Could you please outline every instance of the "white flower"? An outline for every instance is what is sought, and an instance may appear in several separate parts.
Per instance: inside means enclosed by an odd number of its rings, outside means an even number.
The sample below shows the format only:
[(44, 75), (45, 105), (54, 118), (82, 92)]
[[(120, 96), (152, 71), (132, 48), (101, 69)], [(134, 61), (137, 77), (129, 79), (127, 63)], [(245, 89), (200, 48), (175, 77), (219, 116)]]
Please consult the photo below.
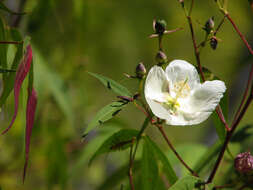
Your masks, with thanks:
[(165, 71), (160, 67), (156, 66), (152, 67), (148, 74), (145, 85), (145, 98), (155, 116), (165, 120), (168, 125), (193, 125), (198, 124), (206, 120), (216, 108), (226, 89), (224, 82), (219, 80), (207, 81), (202, 84), (201, 85), (198, 73), (194, 66), (187, 62), (182, 60), (173, 60), (167, 67)]

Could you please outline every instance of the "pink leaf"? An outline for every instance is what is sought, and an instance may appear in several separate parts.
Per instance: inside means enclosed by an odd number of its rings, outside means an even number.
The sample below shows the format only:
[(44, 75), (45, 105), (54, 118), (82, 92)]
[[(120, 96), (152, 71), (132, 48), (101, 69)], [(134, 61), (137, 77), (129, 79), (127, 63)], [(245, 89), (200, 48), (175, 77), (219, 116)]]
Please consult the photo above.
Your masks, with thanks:
[(29, 46), (28, 44), (26, 53), (22, 62), (19, 66), (17, 71), (14, 86), (14, 91), (15, 107), (14, 114), (12, 118), (12, 120), (10, 124), (7, 129), (5, 129), (2, 133), (2, 135), (6, 133), (12, 126), (16, 118), (18, 112), (19, 98), (19, 97), (21, 86), (30, 69), (32, 60), (32, 49), (30, 45)]
[(24, 184), (26, 173), (26, 171), (28, 163), (29, 157), (30, 143), (31, 133), (32, 135), (32, 130), (34, 122), (36, 108), (37, 102), (37, 96), (36, 92), (33, 87), (32, 90), (29, 94), (27, 105), (26, 114), (26, 126), (25, 143), (25, 162), (23, 174), (23, 182)]

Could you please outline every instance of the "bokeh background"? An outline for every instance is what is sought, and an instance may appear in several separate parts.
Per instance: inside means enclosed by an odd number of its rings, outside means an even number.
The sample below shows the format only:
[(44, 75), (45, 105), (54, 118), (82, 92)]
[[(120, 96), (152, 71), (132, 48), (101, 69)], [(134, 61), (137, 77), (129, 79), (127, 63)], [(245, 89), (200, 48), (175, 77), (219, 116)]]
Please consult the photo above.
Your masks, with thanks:
[[(13, 10), (23, 9), (29, 13), (21, 17), (18, 27), (24, 36), (30, 36), (34, 52), (35, 85), (39, 95), (38, 109), (31, 144), (31, 153), (25, 185), (22, 184), (22, 173), (24, 161), (25, 96), (21, 105), (18, 117), (13, 127), (8, 134), (0, 137), (0, 186), (3, 190), (20, 189), (60, 189), (91, 190), (99, 188), (114, 171), (128, 162), (128, 151), (109, 154), (98, 158), (88, 167), (89, 159), (105, 138), (121, 128), (131, 128), (140, 129), (144, 116), (140, 111), (130, 105), (112, 120), (94, 130), (84, 141), (82, 137), (84, 129), (95, 114), (100, 108), (116, 99), (116, 95), (109, 91), (96, 79), (88, 75), (86, 71), (98, 73), (111, 78), (126, 86), (134, 93), (138, 90), (137, 81), (126, 78), (123, 73), (134, 74), (135, 68), (139, 62), (143, 62), (147, 69), (156, 63), (154, 59), (158, 48), (157, 40), (147, 38), (152, 32), (152, 22), (154, 18), (167, 20), (169, 30), (183, 26), (183, 30), (166, 36), (163, 42), (164, 50), (170, 60), (177, 59), (183, 59), (195, 64), (195, 60), (190, 33), (184, 14), (177, 0), (130, 0), (126, 1), (106, 0), (19, 0), (7, 0), (3, 2)], [(217, 50), (213, 51), (208, 44), (201, 52), (201, 59), (203, 66), (207, 67), (217, 76), (225, 82), (228, 89), (229, 99), (229, 106), (228, 121), (231, 122), (247, 80), (250, 65), (253, 61), (246, 48), (237, 35), (230, 24), (226, 21), (217, 36), (220, 40)], [(201, 124), (193, 127), (166, 127), (166, 132), (171, 140), (179, 150), (184, 152), (184, 157), (191, 166), (205, 150), (216, 141), (217, 137), (211, 118)], [(213, 0), (196, 0), (192, 15), (197, 38), (199, 42), (205, 38), (205, 32), (201, 29), (209, 17), (214, 16), (216, 26), (223, 17)], [(247, 0), (230, 0), (229, 5), (229, 10), (235, 22), (251, 44), (253, 44), (253, 13)], [(3, 107), (0, 116), (1, 130), (7, 126), (13, 115), (13, 95), (8, 98), (8, 103)], [(158, 131), (150, 126), (147, 132), (165, 151), (169, 150)], [(239, 126), (246, 125), (253, 122), (253, 109), (252, 104)], [(2, 12), (1, 14), (11, 26), (15, 23), (16, 17)], [(252, 149), (252, 144), (248, 144), (244, 151)], [(121, 184), (127, 184), (127, 179), (123, 179)], [(120, 189), (119, 183), (114, 189)], [(238, 148), (232, 153), (237, 154)]]

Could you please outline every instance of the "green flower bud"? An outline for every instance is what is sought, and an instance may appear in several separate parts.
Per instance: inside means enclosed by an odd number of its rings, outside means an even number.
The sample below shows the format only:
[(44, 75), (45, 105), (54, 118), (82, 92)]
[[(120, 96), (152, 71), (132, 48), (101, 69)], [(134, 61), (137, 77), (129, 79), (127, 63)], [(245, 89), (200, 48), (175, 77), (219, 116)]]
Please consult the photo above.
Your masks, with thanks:
[(145, 66), (141, 63), (139, 63), (136, 68), (136, 77), (142, 79), (146, 74), (146, 70)]
[(165, 20), (154, 20), (153, 24), (153, 28), (156, 34), (162, 35), (165, 31), (166, 29), (167, 24)]

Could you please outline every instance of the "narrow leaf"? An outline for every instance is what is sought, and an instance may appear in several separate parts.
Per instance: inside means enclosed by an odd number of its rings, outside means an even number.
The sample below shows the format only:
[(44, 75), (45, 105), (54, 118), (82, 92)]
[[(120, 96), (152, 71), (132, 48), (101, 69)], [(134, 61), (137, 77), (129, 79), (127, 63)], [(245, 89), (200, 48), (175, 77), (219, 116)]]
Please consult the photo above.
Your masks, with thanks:
[[(14, 86), (16, 73), (12, 72), (14, 73), (9, 73), (6, 77), (5, 81), (4, 82), (4, 88), (2, 94), (0, 98), (0, 107), (3, 105), (13, 89)], [(11, 68), (11, 70), (15, 70), (17, 69), (21, 59), (22, 59), (23, 53), (23, 43), (16, 45), (17, 49), (17, 51), (13, 62)], [(22, 36), (18, 30), (14, 29), (10, 29), (10, 33), (13, 40), (21, 41), (22, 40)]]
[(141, 179), (143, 189), (148, 190), (152, 190), (157, 189), (156, 187), (158, 179), (158, 167), (153, 150), (151, 148), (147, 143), (146, 140), (143, 147), (143, 151), (141, 165), (141, 174), (142, 172)]
[(171, 188), (168, 189), (170, 190), (192, 190), (196, 188), (200, 182), (201, 182), (199, 178), (191, 176), (186, 176), (176, 182)]
[(119, 102), (114, 102), (104, 107), (99, 111), (97, 113), (93, 119), (91, 121), (85, 130), (85, 132), (84, 136), (88, 133), (95, 127), (100, 125), (109, 120), (118, 114), (124, 106), (126, 104)]
[(102, 154), (111, 152), (119, 150), (123, 150), (128, 148), (130, 147), (132, 143), (132, 139), (137, 137), (138, 133), (138, 131), (137, 130), (129, 129), (123, 129), (115, 133), (106, 140), (105, 141), (92, 156), (89, 162), (89, 166), (91, 164), (94, 159), (98, 156)]
[(6, 129), (1, 133), (4, 134), (12, 127), (12, 126), (15, 121), (18, 111), (19, 97), (20, 91), (22, 84), (30, 69), (31, 64), (32, 60), (32, 50), (30, 44), (28, 47), (27, 45), (27, 50), (24, 58), (21, 64), (20, 64), (16, 74), (15, 82), (14, 87), (14, 93), (15, 105), (14, 114), (10, 124), (7, 129)]
[(120, 95), (123, 96), (132, 96), (132, 95), (127, 88), (123, 86), (115, 81), (111, 79), (98, 74), (93, 73), (89, 72), (88, 72), (90, 75), (96, 78), (101, 81), (102, 84), (107, 87), (107, 89), (114, 91), (115, 93)]
[(1, 2), (0, 3), (0, 9), (1, 9), (8, 12), (8, 13), (18, 15), (22, 15), (27, 13), (23, 12), (19, 13), (11, 10), (7, 7)]
[(25, 143), (25, 161), (23, 175), (23, 184), (25, 180), (26, 173), (29, 157), (30, 144), (30, 140), (32, 132), (32, 130), (34, 123), (35, 114), (37, 102), (37, 96), (36, 92), (34, 88), (33, 87), (29, 94), (28, 99), (26, 113), (26, 126)]
[[(0, 44), (0, 66), (3, 68), (7, 68), (7, 45), (5, 44)], [(7, 33), (6, 35), (7, 31), (6, 29), (4, 20), (0, 17), (0, 41), (6, 41), (7, 37), (6, 37), (7, 35)], [(5, 81), (5, 74), (3, 78)]]
[(154, 155), (155, 155), (158, 160), (160, 160), (163, 166), (163, 168), (168, 179), (171, 185), (173, 185), (177, 180), (178, 179), (174, 170), (169, 161), (161, 149), (147, 136), (143, 139), (145, 139), (145, 141), (152, 151)]

